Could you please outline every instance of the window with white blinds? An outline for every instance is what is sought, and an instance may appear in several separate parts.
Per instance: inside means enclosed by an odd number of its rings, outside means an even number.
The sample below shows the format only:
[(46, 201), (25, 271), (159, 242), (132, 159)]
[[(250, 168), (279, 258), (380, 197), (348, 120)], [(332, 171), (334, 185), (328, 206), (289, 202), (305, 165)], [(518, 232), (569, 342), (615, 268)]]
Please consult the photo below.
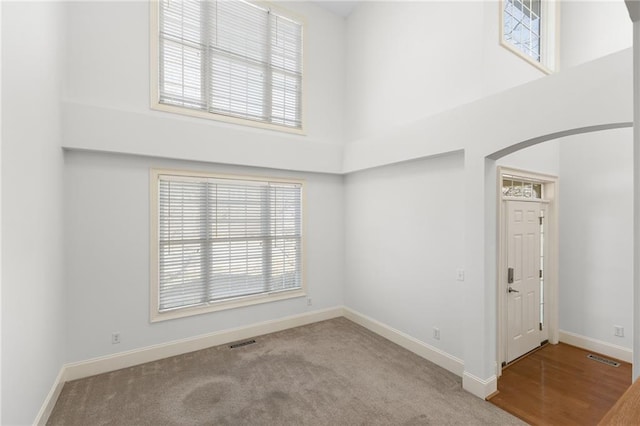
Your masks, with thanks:
[(158, 314), (182, 309), (214, 306), (223, 302), (243, 300), (254, 296), (263, 300), (269, 296), (281, 296), (302, 288), (302, 183), (234, 178), (209, 177), (204, 175), (168, 174), (156, 170), (154, 174), (155, 202), (155, 228), (157, 268), (156, 272), (157, 299), (155, 308)]
[(270, 124), (292, 129), (302, 129), (302, 72), (303, 28), (302, 24), (282, 15), (278, 11), (240, 0), (159, 0), (157, 33), (158, 43), (158, 102), (163, 105), (239, 119)]

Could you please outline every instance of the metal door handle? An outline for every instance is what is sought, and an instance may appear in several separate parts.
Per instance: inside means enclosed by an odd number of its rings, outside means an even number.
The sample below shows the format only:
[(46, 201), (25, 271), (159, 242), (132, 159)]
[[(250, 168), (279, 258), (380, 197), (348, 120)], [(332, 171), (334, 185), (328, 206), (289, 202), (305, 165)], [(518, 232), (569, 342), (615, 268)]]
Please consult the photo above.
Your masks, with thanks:
[(509, 287), (508, 290), (509, 293), (516, 292), (514, 293), (519, 293), (519, 291), (517, 290), (512, 289), (514, 288)]

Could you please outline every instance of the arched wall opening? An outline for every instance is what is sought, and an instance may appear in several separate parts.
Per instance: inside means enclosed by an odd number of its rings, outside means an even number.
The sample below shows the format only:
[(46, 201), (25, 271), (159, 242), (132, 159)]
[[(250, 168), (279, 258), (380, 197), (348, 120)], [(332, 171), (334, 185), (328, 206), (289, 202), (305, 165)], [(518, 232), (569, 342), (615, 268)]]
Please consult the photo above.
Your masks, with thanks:
[[(629, 131), (621, 132), (616, 129), (628, 129), (634, 127), (632, 122), (617, 122), (570, 129), (548, 134), (518, 142), (485, 156), (485, 233), (484, 252), (487, 305), (492, 301), (496, 305), (486, 311), (486, 315), (494, 324), (488, 328), (495, 331), (495, 359), (499, 360), (500, 347), (499, 322), (499, 252), (499, 222), (498, 161), (513, 154), (545, 142), (558, 141), (558, 147), (564, 147), (564, 158), (558, 153), (558, 165), (561, 157), (570, 165), (563, 177), (575, 172), (579, 175), (567, 180), (572, 184), (564, 187), (569, 197), (560, 202), (566, 209), (563, 233), (556, 229), (555, 258), (563, 261), (564, 273), (555, 277), (555, 298), (566, 303), (553, 305), (556, 331), (562, 326), (563, 330), (559, 340), (571, 343), (570, 339), (588, 336), (597, 344), (601, 343), (626, 349), (625, 357), (617, 356), (613, 357), (631, 361), (633, 308), (627, 304), (632, 297), (632, 271), (633, 267), (631, 229), (623, 228), (623, 224), (611, 224), (611, 220), (622, 220), (626, 226), (632, 226), (632, 168), (631, 159), (632, 137)], [(616, 303), (624, 305), (623, 314), (627, 328), (624, 344), (617, 342), (613, 336), (613, 326), (620, 317), (611, 304), (611, 300), (594, 300), (598, 294), (605, 295), (606, 278), (602, 274), (605, 269), (613, 270), (614, 275), (624, 276), (625, 299)], [(579, 184), (579, 176), (589, 175), (590, 185), (596, 185), (593, 196), (606, 199), (581, 199), (571, 191)], [(601, 311), (608, 311), (607, 315), (596, 320), (582, 317), (579, 325), (575, 325), (579, 312), (566, 313), (580, 304), (584, 303), (583, 314), (596, 304), (602, 304)], [(579, 280), (589, 293), (585, 299), (567, 301), (568, 296), (581, 288), (576, 285)], [(583, 144), (590, 147), (601, 146), (593, 158), (586, 157), (575, 149)], [(582, 278), (574, 277), (577, 264), (587, 264), (587, 270)], [(610, 180), (624, 177), (624, 194), (614, 192), (621, 190)], [(602, 265), (591, 267), (589, 261), (605, 252)], [(612, 149), (606, 143), (625, 140), (625, 149)], [(622, 150), (628, 157), (618, 166), (612, 158), (619, 156)], [(613, 200), (624, 200), (622, 209), (606, 205)], [(606, 167), (620, 169), (608, 171), (609, 175), (599, 175)], [(564, 309), (564, 324), (560, 324), (560, 306)], [(562, 295), (557, 294), (561, 288), (557, 285), (564, 282), (566, 287)], [(615, 256), (614, 251), (624, 247), (623, 256)], [(588, 223), (590, 231), (585, 233), (579, 226)], [(586, 208), (586, 218), (579, 217), (580, 208)], [(598, 273), (593, 276), (587, 274), (592, 267)], [(581, 242), (572, 240), (582, 235), (586, 238)], [(578, 187), (580, 192), (591, 195), (587, 189)], [(594, 312), (592, 318), (597, 316), (603, 312)], [(613, 225), (613, 235), (607, 234)], [(624, 272), (619, 271), (622, 260)], [(570, 138), (584, 134), (584, 138)], [(603, 210), (616, 213), (606, 215)], [(592, 248), (583, 249), (581, 243)], [(616, 236), (623, 241), (617, 244)], [(498, 363), (495, 370), (501, 370)], [(565, 240), (560, 244), (560, 237)]]

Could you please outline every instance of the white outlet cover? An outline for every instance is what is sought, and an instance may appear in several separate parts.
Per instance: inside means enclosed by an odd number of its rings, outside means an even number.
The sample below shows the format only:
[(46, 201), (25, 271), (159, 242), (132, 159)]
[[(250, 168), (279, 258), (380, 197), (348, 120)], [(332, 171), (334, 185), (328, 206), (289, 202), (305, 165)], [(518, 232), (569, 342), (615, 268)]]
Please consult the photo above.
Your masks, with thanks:
[(456, 280), (459, 281), (464, 281), (465, 279), (465, 273), (464, 269), (457, 269), (456, 272)]

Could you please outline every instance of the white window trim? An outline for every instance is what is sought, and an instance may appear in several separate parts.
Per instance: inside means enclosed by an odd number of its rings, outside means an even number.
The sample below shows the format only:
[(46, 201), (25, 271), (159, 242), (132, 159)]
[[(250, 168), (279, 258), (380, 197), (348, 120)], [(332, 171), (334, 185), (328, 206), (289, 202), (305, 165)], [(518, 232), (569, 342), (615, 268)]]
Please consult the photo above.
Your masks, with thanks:
[(234, 175), (182, 170), (151, 168), (150, 173), (150, 323), (157, 322), (224, 310), (294, 298), (306, 297), (307, 291), (305, 268), (305, 233), (305, 216), (306, 196), (303, 188), (301, 201), (302, 213), (301, 245), (302, 249), (301, 260), (301, 288), (272, 293), (244, 296), (219, 301), (205, 305), (181, 308), (160, 313), (159, 306), (159, 199), (159, 183), (160, 175), (166, 175), (242, 180), (264, 181), (290, 183), (297, 183), (304, 187), (305, 181), (300, 179), (288, 179), (248, 175)]
[(532, 65), (547, 75), (554, 73), (557, 69), (558, 64), (559, 40), (559, 35), (560, 9), (558, 0), (542, 0), (541, 11), (541, 58), (540, 63), (514, 46), (504, 38), (504, 4), (505, 0), (500, 0), (499, 5), (499, 44), (509, 51)]
[(306, 80), (307, 61), (305, 51), (307, 53), (306, 20), (301, 16), (267, 2), (255, 1), (251, 3), (266, 7), (279, 12), (282, 15), (294, 20), (302, 25), (303, 37), (303, 44), (302, 67), (303, 71), (301, 83), (301, 128), (295, 128), (219, 114), (195, 110), (174, 105), (160, 103), (159, 96), (159, 0), (150, 0), (150, 102), (150, 108), (153, 110), (233, 124), (306, 136), (306, 113), (307, 107)]

